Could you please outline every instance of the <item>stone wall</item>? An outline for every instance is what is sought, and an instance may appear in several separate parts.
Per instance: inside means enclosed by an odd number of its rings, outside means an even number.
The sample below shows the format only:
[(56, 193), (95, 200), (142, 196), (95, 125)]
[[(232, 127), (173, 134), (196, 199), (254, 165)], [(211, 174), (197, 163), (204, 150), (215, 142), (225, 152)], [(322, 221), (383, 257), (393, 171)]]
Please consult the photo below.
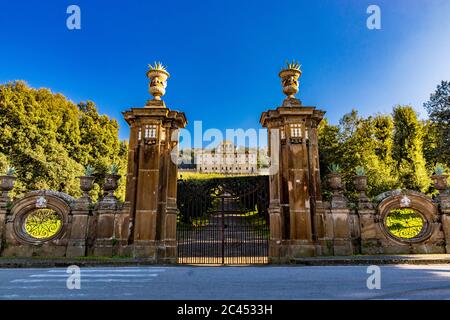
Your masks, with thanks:
[(24, 197), (12, 201), (5, 199), (0, 204), (0, 236), (1, 240), (0, 255), (11, 257), (30, 257), (34, 256), (49, 257), (120, 256), (132, 256), (132, 249), (128, 244), (129, 222), (130, 208), (129, 203), (121, 203), (115, 198), (106, 197), (95, 204), (85, 198), (75, 199), (63, 193), (47, 190), (40, 190), (28, 193)]
[[(361, 243), (361, 254), (399, 254), (422, 253), (446, 253), (444, 227), (448, 223), (445, 219), (445, 213), (439, 209), (441, 205), (446, 203), (438, 197), (434, 201), (425, 195), (417, 192), (404, 190), (394, 190), (382, 194), (374, 199), (373, 207), (368, 206), (357, 209), (360, 217)], [(387, 216), (392, 210), (405, 208), (414, 210), (422, 216), (424, 223), (422, 231), (416, 236), (410, 239), (402, 239), (390, 233), (386, 225)]]
[[(320, 255), (385, 254), (438, 253), (450, 253), (450, 194), (445, 189), (433, 199), (421, 193), (405, 190), (395, 190), (386, 192), (370, 201), (363, 193), (357, 206), (349, 204), (339, 186), (329, 202), (320, 202), (315, 211), (311, 240), (291, 239), (271, 239), (270, 244), (271, 263), (286, 262), (295, 257)], [(46, 190), (29, 192), (22, 198), (11, 201), (6, 197), (2, 197), (0, 203), (0, 255), (6, 257), (76, 257), (91, 256), (104, 257), (121, 256), (145, 258), (153, 262), (176, 263), (176, 236), (167, 230), (167, 240), (155, 241), (154, 249), (143, 255), (141, 245), (132, 241), (130, 224), (131, 210), (130, 202), (121, 203), (112, 195), (108, 195), (95, 204), (88, 198), (75, 199), (63, 193)], [(418, 236), (412, 239), (401, 239), (394, 236), (386, 229), (386, 216), (392, 209), (409, 208), (420, 213), (425, 223), (423, 230)], [(26, 224), (35, 211), (39, 213), (43, 210), (49, 210), (57, 215), (59, 223), (52, 232), (45, 234), (48, 230), (35, 231)], [(272, 208), (271, 227), (272, 233), (291, 228), (282, 225), (286, 219), (275, 220), (283, 213), (275, 214)], [(303, 249), (305, 244), (309, 250)], [(173, 220), (170, 225), (176, 224)]]

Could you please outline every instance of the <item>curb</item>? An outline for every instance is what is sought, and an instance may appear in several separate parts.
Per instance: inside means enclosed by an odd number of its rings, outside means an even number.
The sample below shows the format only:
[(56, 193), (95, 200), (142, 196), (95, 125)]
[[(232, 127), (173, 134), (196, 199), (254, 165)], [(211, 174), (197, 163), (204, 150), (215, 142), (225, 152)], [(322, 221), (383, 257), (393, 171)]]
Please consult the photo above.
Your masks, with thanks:
[(125, 260), (116, 260), (112, 261), (106, 260), (72, 260), (74, 259), (67, 260), (59, 259), (57, 260), (51, 259), (0, 259), (0, 268), (42, 268), (63, 267), (67, 267), (72, 265), (76, 265), (80, 267), (117, 267), (136, 266), (155, 265), (156, 263), (152, 260), (143, 260), (139, 259)]
[[(444, 254), (440, 256), (432, 255), (426, 258), (426, 255), (414, 256), (353, 256), (331, 257), (297, 258), (291, 259), (290, 264), (272, 264), (248, 265), (251, 266), (323, 266), (338, 266), (361, 265), (393, 265), (404, 264), (413, 265), (450, 264), (450, 255)], [(194, 266), (211, 267), (215, 266), (222, 267), (235, 266), (233, 265), (215, 265), (165, 264), (157, 263), (152, 259), (79, 259), (81, 260), (73, 259), (17, 258), (0, 258), (0, 268), (42, 268), (65, 267), (76, 265), (80, 267), (116, 267), (160, 265), (161, 266)], [(236, 265), (245, 267), (247, 265)]]
[(318, 258), (300, 258), (292, 259), (291, 263), (296, 265), (313, 266), (325, 266), (348, 265), (386, 265), (403, 264), (416, 265), (439, 264), (450, 264), (450, 255), (442, 255), (442, 257), (427, 257), (421, 256), (417, 257), (411, 256), (364, 256), (358, 257), (352, 256), (340, 257)]

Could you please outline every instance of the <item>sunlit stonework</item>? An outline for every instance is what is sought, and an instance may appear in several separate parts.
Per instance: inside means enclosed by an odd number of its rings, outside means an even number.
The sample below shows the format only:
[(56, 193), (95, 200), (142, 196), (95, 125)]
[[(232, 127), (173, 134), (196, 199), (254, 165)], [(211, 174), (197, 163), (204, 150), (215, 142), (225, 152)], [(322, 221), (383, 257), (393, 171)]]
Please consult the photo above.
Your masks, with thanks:
[(164, 66), (159, 62), (155, 62), (155, 65), (149, 65), (149, 69), (147, 72), (147, 76), (150, 80), (149, 87), (149, 92), (154, 98), (154, 100), (161, 100), (161, 97), (164, 96), (167, 85), (167, 79), (171, 76), (167, 71), (165, 66)]
[(42, 196), (40, 197), (36, 200), (36, 208), (46, 208), (47, 206), (47, 199), (46, 201), (45, 197)]
[(400, 201), (400, 207), (405, 208), (410, 206), (411, 202), (411, 201), (406, 195), (402, 197)]
[(289, 98), (294, 98), (296, 93), (298, 93), (299, 89), (299, 78), (302, 73), (300, 69), (301, 65), (297, 62), (293, 62), (291, 63), (287, 63), (285, 68), (280, 71), (279, 76), (281, 79), (283, 89), (283, 93)]

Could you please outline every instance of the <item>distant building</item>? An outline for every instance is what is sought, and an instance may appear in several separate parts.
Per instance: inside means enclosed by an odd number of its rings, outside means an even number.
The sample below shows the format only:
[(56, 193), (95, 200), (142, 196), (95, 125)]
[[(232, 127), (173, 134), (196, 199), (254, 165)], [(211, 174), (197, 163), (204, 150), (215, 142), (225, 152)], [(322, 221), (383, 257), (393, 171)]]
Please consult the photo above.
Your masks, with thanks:
[(214, 149), (207, 149), (195, 150), (194, 154), (196, 166), (196, 171), (200, 173), (211, 173), (234, 174), (258, 174), (258, 162), (257, 149), (247, 148), (238, 148), (232, 143), (228, 141), (223, 141)]
[(184, 148), (180, 150), (179, 157), (180, 163), (178, 166), (180, 172), (216, 173), (223, 174), (250, 174), (267, 175), (270, 162), (267, 147), (255, 148), (251, 148), (237, 147), (232, 143), (228, 141), (224, 141), (214, 149)]

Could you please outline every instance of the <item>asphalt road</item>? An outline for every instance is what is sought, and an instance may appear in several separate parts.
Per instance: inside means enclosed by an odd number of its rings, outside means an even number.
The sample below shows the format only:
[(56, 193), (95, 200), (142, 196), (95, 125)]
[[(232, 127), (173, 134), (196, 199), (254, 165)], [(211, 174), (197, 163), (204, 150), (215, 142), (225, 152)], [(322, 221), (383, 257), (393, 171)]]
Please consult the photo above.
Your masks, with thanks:
[(81, 268), (80, 289), (68, 290), (67, 285), (68, 275), (65, 268), (35, 269), (0, 269), (0, 299), (183, 299), (217, 299), (222, 300), (243, 299), (410, 299), (450, 299), (450, 265), (430, 265), (426, 266), (394, 265), (381, 267), (381, 289), (368, 290), (366, 282), (369, 276), (366, 266), (292, 266), (284, 267), (272, 266), (250, 267), (200, 267), (192, 266), (158, 267), (117, 267)]

